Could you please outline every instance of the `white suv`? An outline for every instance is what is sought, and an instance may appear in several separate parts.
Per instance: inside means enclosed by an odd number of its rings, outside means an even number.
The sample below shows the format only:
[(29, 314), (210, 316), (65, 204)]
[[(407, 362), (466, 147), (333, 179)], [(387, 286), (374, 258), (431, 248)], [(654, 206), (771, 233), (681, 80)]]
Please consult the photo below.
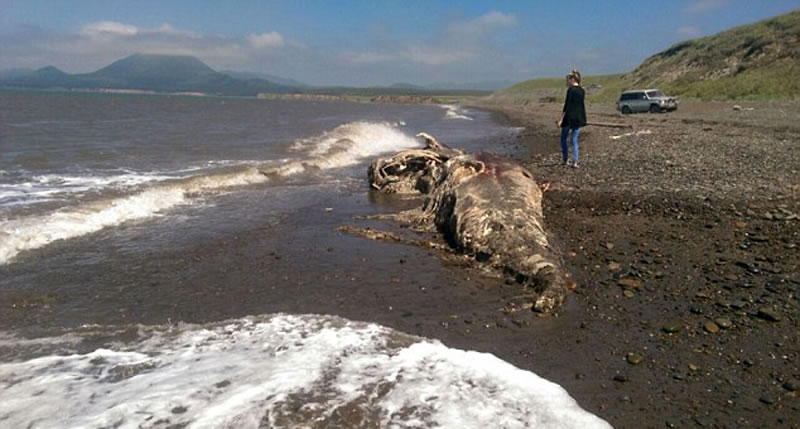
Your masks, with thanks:
[(617, 110), (624, 114), (628, 114), (636, 112), (649, 112), (654, 113), (659, 112), (676, 110), (678, 106), (676, 98), (665, 96), (659, 89), (648, 89), (644, 90), (630, 90), (622, 93), (617, 103)]

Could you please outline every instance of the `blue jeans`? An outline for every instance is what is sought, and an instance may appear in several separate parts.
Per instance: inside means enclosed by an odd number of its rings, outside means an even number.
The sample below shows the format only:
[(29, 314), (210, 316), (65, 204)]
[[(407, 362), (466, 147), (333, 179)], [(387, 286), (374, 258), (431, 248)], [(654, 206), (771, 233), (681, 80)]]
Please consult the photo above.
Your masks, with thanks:
[(568, 151), (567, 140), (568, 134), (571, 130), (572, 137), (573, 157), (573, 162), (577, 164), (578, 163), (579, 149), (578, 140), (580, 133), (581, 129), (580, 127), (572, 128), (567, 127), (563, 127), (561, 133), (561, 141), (562, 157), (562, 161), (566, 163), (568, 159)]

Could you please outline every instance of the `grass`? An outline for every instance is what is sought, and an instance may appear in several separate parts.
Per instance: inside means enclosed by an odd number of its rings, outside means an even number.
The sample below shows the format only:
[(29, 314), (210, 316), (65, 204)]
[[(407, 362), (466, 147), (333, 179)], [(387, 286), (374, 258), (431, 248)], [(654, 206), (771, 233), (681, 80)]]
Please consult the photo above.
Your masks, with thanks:
[[(584, 76), (582, 84), (587, 90), (587, 103), (615, 102), (623, 90), (630, 89), (660, 88), (664, 93), (687, 99), (710, 100), (765, 100), (769, 99), (790, 100), (800, 99), (800, 9), (792, 12), (752, 24), (738, 27), (710, 36), (681, 42), (646, 59), (639, 67), (627, 74)], [(539, 78), (522, 82), (493, 94), (492, 98), (499, 102), (523, 103), (545, 101), (562, 102), (566, 91), (564, 78)]]

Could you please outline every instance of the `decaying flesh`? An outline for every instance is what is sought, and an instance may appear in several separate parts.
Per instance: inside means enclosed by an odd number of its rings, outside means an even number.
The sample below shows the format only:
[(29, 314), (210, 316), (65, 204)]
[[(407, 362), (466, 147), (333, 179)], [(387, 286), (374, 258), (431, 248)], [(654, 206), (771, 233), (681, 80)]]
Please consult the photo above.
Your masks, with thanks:
[(543, 225), (542, 202), (542, 190), (527, 170), (511, 160), (492, 154), (485, 153), (469, 154), (444, 146), (434, 138), (423, 133), (427, 146), (423, 149), (403, 151), (387, 158), (378, 159), (369, 167), (369, 179), (373, 188), (390, 193), (410, 193), (419, 192), (426, 195), (423, 208), (403, 214), (405, 220), (421, 223), (432, 223), (443, 234), (449, 245), (461, 252), (471, 255), (478, 261), (487, 263), (535, 291), (534, 310), (548, 312), (558, 309), (569, 291), (558, 253), (553, 247)]

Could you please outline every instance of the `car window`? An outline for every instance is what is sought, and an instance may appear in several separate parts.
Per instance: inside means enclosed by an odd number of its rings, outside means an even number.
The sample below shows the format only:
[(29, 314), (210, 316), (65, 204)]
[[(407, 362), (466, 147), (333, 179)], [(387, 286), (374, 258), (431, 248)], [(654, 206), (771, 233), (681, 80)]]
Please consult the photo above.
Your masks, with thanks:
[(663, 97), (663, 93), (659, 91), (651, 91), (647, 92), (647, 97), (652, 98)]

